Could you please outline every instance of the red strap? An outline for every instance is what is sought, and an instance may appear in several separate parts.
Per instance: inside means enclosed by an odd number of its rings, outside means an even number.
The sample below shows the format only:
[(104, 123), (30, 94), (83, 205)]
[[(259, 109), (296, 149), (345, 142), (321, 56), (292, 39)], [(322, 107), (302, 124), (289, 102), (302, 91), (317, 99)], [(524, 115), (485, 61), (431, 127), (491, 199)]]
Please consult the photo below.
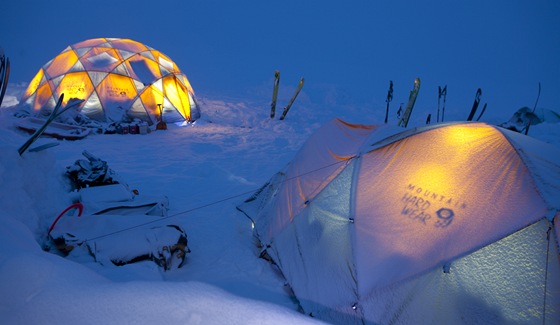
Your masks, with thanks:
[(50, 227), (48, 233), (49, 236), (51, 232), (52, 231), (56, 224), (62, 216), (66, 214), (69, 210), (76, 208), (78, 209), (78, 216), (81, 216), (84, 208), (82, 203), (80, 202), (76, 202), (78, 203), (74, 203), (69, 206), (63, 211), (60, 214), (54, 221)]

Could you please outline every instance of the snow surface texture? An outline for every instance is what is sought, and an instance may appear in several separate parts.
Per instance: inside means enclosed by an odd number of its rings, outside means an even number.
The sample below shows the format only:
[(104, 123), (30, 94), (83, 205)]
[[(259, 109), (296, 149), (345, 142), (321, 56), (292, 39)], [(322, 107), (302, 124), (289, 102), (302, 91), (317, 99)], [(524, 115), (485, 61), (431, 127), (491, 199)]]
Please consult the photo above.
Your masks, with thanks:
[[(0, 174), (1, 180), (0, 217), (0, 318), (4, 324), (111, 324), (134, 323), (197, 324), (290, 324), (318, 323), (315, 319), (299, 313), (284, 284), (284, 280), (268, 262), (258, 258), (250, 220), (234, 208), (290, 161), (310, 134), (325, 122), (337, 116), (354, 123), (383, 122), (384, 106), (372, 113), (373, 108), (357, 108), (341, 111), (336, 107), (317, 107), (305, 97), (305, 87), (285, 121), (270, 120), (268, 98), (251, 102), (247, 100), (199, 98), (203, 116), (194, 126), (182, 127), (171, 125), (167, 131), (157, 131), (147, 135), (92, 135), (81, 141), (59, 141), (60, 145), (37, 153), (26, 152), (21, 158), (16, 151), (29, 136), (14, 127), (13, 108), (5, 105), (16, 103), (22, 90), (18, 87), (9, 89), (0, 115)], [(183, 268), (165, 272), (154, 263), (149, 261), (121, 266), (101, 265), (88, 258), (78, 262), (42, 250), (48, 228), (59, 213), (71, 203), (70, 187), (64, 175), (67, 166), (82, 158), (83, 149), (108, 162), (110, 167), (142, 194), (153, 196), (166, 196), (169, 200), (169, 222), (180, 224), (188, 234), (191, 251)], [(531, 127), (530, 135), (560, 145), (559, 125), (543, 123)], [(507, 121), (517, 108), (510, 108), (499, 121), (488, 121), (495, 123)], [(279, 107), (292, 95), (288, 91), (279, 97)], [(56, 141), (42, 137), (35, 145)], [(409, 127), (414, 126), (415, 114), (426, 116), (414, 111)]]

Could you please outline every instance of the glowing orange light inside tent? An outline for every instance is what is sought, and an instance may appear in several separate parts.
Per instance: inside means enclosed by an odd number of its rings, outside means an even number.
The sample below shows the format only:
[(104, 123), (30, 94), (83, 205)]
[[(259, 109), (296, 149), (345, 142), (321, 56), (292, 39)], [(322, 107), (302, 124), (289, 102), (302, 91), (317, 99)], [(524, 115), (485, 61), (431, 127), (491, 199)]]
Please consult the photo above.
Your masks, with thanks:
[(97, 88), (99, 95), (101, 101), (103, 105), (110, 105), (107, 107), (111, 107), (116, 106), (113, 104), (123, 104), (128, 102), (132, 100), (137, 94), (136, 88), (129, 77), (119, 75), (115, 74), (108, 74), (106, 78), (101, 82)]
[(63, 104), (66, 105), (70, 99), (84, 99), (88, 98), (94, 89), (88, 76), (87, 72), (78, 72), (74, 73), (66, 74), (59, 84), (56, 90), (56, 94), (60, 94), (64, 93), (64, 99)]
[(39, 110), (44, 106), (46, 106), (48, 102), (52, 99), (52, 93), (48, 83), (45, 83), (38, 89), (35, 100), (32, 106), (34, 110)]
[(182, 81), (183, 83), (191, 93), (194, 93), (194, 90), (185, 75), (181, 75)]
[(163, 103), (164, 99), (163, 93), (155, 85), (151, 85), (144, 90), (140, 95), (140, 97), (145, 106), (149, 111), (149, 113), (159, 117), (160, 112), (157, 105)]
[[(133, 57), (132, 57), (126, 61), (126, 64), (129, 72), (133, 78), (140, 81), (145, 85), (151, 84), (156, 80), (161, 78), (162, 74), (160, 70), (159, 65), (154, 61), (146, 59), (144, 56), (137, 54)], [(137, 73), (136, 66), (139, 66), (143, 69), (139, 69), (142, 73)]]
[[(431, 131), (441, 133), (442, 143), (432, 143), (429, 133), (419, 134), (414, 141), (419, 141), (413, 145), (415, 167), (408, 169), (410, 173), (408, 183), (417, 185), (415, 190), (423, 189), (420, 194), (429, 198), (429, 194), (437, 193), (447, 197), (457, 197), (461, 195), (465, 200), (468, 193), (462, 190), (470, 185), (469, 174), (465, 169), (458, 170), (455, 166), (465, 166), (465, 168), (472, 168), (483, 162), (480, 157), (480, 150), (473, 150), (473, 147), (480, 148), (480, 142), (488, 143), (488, 137), (498, 133), (492, 128), (473, 125), (466, 125), (442, 128)], [(430, 151), (429, 156), (424, 152)], [(440, 196), (438, 200), (444, 199)]]
[[(157, 51), (151, 51), (152, 54), (157, 62), (171, 73), (178, 73), (180, 72), (178, 68), (174, 62), (170, 59), (161, 53)], [(165, 75), (165, 72), (161, 74)]]
[(67, 51), (60, 54), (54, 58), (49, 66), (46, 70), (47, 75), (54, 78), (68, 72), (69, 69), (73, 67), (76, 62), (78, 61), (78, 57), (74, 51)]
[(171, 59), (146, 45), (128, 39), (106, 38), (95, 38), (71, 45), (42, 67), (32, 80), (21, 100), (28, 108), (36, 111), (44, 109), (48, 111), (54, 107), (59, 96), (64, 93), (64, 106), (73, 98), (86, 100), (77, 109), (89, 118), (101, 121), (120, 121), (126, 118), (137, 118), (150, 123), (161, 115), (157, 105), (164, 105), (166, 109), (167, 121), (177, 121), (191, 118), (191, 109), (198, 113), (198, 108), (194, 99), (194, 91), (186, 78)]
[(430, 192), (439, 193), (446, 193), (447, 195), (451, 195), (451, 191), (456, 187), (453, 181), (452, 176), (446, 165), (435, 163), (426, 163), (417, 168), (410, 176), (410, 184), (418, 184), (417, 190), (418, 190), (420, 194), (424, 195), (423, 191), (419, 191), (420, 189), (425, 188), (430, 190)]
[(97, 71), (110, 72), (117, 66), (121, 63), (122, 59), (116, 50), (111, 48), (104, 48), (98, 47), (90, 50), (82, 57), (81, 61), (85, 69), (89, 71)]
[(190, 119), (190, 102), (187, 89), (173, 76), (163, 78), (163, 86), (165, 94), (168, 98), (174, 107), (176, 107), (183, 117), (188, 120)]
[(106, 39), (102, 38), (98, 38), (94, 39), (90, 39), (73, 45), (72, 47), (75, 49), (89, 47), (93, 47), (107, 42)]
[(149, 48), (142, 44), (128, 39), (121, 39), (117, 40), (114, 40), (113, 43), (115, 47), (127, 50), (128, 51), (135, 53), (141, 52), (149, 50)]
[[(474, 202), (478, 203), (492, 199), (483, 194), (481, 190), (472, 190), (479, 187), (480, 178), (475, 177), (482, 169), (495, 176), (495, 180), (486, 175), (487, 183), (483, 189), (489, 193), (500, 193), (509, 187), (513, 187), (516, 181), (514, 173), (501, 170), (523, 170), (522, 161), (516, 157), (515, 150), (503, 139), (503, 135), (492, 127), (473, 124), (462, 126), (445, 127), (416, 135), (414, 141), (404, 138), (403, 143), (408, 141), (406, 154), (412, 164), (404, 166), (400, 160), (396, 163), (403, 172), (396, 175), (400, 184), (404, 184), (413, 201), (415, 195), (422, 200), (444, 204), (447, 208), (464, 209)], [(503, 157), (502, 161), (490, 161), (489, 157)], [(438, 138), (442, 141), (432, 141)]]
[(24, 97), (30, 97), (36, 91), (44, 77), (44, 71), (45, 70), (41, 69), (39, 71), (32, 80), (29, 85), (25, 93), (24, 92)]
[(460, 148), (467, 144), (471, 146), (476, 145), (480, 142), (485, 140), (490, 135), (493, 133), (496, 134), (495, 130), (491, 128), (473, 124), (473, 125), (456, 126), (452, 128), (446, 128), (445, 134), (445, 139), (447, 140), (447, 144)]

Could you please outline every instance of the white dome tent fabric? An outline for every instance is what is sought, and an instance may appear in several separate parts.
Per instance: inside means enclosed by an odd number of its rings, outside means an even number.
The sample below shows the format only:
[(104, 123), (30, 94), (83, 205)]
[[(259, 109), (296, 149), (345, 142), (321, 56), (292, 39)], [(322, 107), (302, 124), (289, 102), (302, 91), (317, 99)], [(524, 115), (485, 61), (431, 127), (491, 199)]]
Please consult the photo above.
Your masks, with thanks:
[(166, 122), (194, 121), (200, 117), (200, 112), (194, 96), (194, 91), (188, 80), (173, 61), (162, 53), (148, 46), (130, 39), (108, 38), (98, 38), (88, 40), (69, 46), (42, 67), (30, 83), (21, 100), (22, 105), (32, 111), (47, 114), (53, 109), (59, 96), (64, 93), (64, 106), (72, 98), (85, 100), (79, 107), (80, 112), (92, 120), (103, 122), (120, 122), (128, 120), (138, 119), (152, 124), (161, 117)]
[(395, 133), (395, 128), (351, 124), (335, 119), (313, 134), (291, 163), (239, 207), (254, 223), (255, 233), (266, 252), (282, 272), (305, 312), (320, 319), (336, 323), (410, 324), (457, 324), (560, 323), (560, 257), (558, 253), (558, 225), (560, 217), (560, 149), (514, 132), (482, 123), (459, 123), (441, 124)]

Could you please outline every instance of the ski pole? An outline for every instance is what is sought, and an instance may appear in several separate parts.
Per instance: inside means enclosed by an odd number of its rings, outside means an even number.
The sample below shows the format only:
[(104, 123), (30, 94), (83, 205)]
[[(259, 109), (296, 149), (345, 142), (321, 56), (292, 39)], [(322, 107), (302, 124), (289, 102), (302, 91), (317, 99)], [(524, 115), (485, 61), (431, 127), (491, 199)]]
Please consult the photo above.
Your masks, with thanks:
[(386, 101), (387, 102), (385, 120), (385, 124), (389, 123), (388, 122), (389, 108), (389, 104), (391, 101), (393, 97), (393, 83), (391, 79)]

